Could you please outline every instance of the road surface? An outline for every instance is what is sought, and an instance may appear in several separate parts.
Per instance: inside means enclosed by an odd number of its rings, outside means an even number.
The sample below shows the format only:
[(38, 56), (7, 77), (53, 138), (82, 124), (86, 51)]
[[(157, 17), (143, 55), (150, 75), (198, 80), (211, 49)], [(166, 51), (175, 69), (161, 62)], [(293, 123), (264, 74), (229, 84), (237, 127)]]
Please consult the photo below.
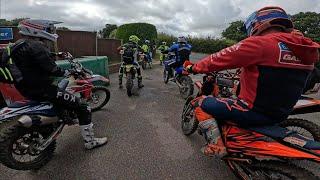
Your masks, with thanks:
[[(27, 179), (36, 180), (45, 180), (50, 179), (59, 180), (78, 179), (76, 180), (103, 179), (199, 179), (205, 180), (208, 179), (236, 179), (232, 173), (222, 161), (218, 159), (203, 156), (199, 151), (205, 142), (203, 138), (196, 134), (186, 138), (182, 133), (180, 127), (180, 117), (184, 101), (179, 95), (178, 89), (175, 84), (171, 83), (165, 85), (162, 81), (162, 69), (158, 65), (154, 65), (158, 67), (151, 70), (143, 71), (145, 87), (138, 91), (136, 95), (130, 98), (126, 95), (126, 91), (118, 89), (117, 74), (112, 74), (110, 78), (112, 83), (110, 87), (111, 93), (111, 101), (100, 111), (93, 114), (93, 122), (98, 136), (108, 135), (109, 139), (108, 145), (102, 147), (91, 151), (84, 150), (84, 149), (78, 126), (66, 127), (58, 140), (58, 146), (54, 158), (44, 167), (40, 170), (35, 172), (31, 171), (17, 171), (8, 169), (0, 164), (0, 179), (5, 180), (23, 180)], [(320, 119), (318, 114), (307, 117), (315, 122)], [(314, 165), (310, 168), (316, 172), (320, 172), (319, 167)]]

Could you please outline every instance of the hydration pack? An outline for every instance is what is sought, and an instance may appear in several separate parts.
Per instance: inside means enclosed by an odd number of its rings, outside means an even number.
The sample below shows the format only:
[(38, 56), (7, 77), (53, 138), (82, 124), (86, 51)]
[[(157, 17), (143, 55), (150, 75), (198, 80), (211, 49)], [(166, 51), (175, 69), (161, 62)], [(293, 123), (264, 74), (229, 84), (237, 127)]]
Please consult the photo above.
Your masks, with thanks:
[(12, 57), (16, 50), (22, 46), (25, 42), (26, 41), (17, 41), (19, 42), (9, 44), (5, 49), (3, 52), (2, 57), (0, 61), (0, 82), (11, 84), (20, 82), (23, 78), (21, 72), (15, 64), (13, 59)]
[(136, 49), (132, 46), (130, 45), (126, 45), (128, 46), (124, 46), (123, 49), (123, 61), (127, 64), (132, 64), (134, 61), (134, 57), (136, 53)]

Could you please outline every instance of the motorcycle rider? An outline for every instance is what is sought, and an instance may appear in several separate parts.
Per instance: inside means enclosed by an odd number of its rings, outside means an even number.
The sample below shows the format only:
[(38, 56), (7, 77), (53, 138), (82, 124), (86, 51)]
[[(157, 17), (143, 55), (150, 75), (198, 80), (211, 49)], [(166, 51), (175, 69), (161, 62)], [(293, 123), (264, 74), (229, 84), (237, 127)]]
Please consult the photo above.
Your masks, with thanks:
[(150, 43), (150, 41), (149, 40), (145, 40), (145, 42), (142, 46), (143, 51), (145, 55), (145, 58), (148, 60), (146, 61), (152, 63), (152, 49)]
[(158, 49), (161, 53), (160, 58), (160, 65), (162, 65), (162, 64), (165, 59), (167, 53), (164, 53), (170, 48), (167, 46), (167, 42), (163, 41), (162, 44), (163, 45), (160, 45)]
[(131, 35), (129, 38), (129, 42), (119, 47), (118, 50), (119, 51), (122, 53), (122, 59), (123, 61), (120, 67), (119, 72), (119, 87), (120, 89), (123, 88), (122, 81), (124, 70), (124, 66), (128, 64), (133, 64), (137, 70), (138, 78), (138, 87), (141, 88), (145, 86), (142, 83), (142, 78), (140, 66), (138, 62), (139, 51), (140, 52), (142, 52), (143, 51), (139, 45), (138, 46), (138, 42), (141, 40), (135, 35)]
[(293, 30), (294, 26), (289, 16), (281, 7), (265, 7), (251, 14), (245, 22), (244, 25), (248, 38), (235, 45), (220, 51), (205, 58), (194, 64), (187, 62), (183, 65), (189, 72), (198, 73), (207, 73), (229, 69), (241, 68), (241, 78), (240, 82), (241, 86), (240, 94), (236, 100), (208, 97), (202, 97), (195, 99), (192, 103), (195, 107), (195, 115), (199, 122), (199, 126), (202, 130), (208, 143), (206, 147), (202, 148), (202, 152), (207, 155), (216, 155), (221, 157), (226, 154), (226, 149), (221, 138), (220, 131), (216, 121), (224, 121), (229, 120), (243, 127), (254, 126), (272, 125), (286, 119), (292, 110), (302, 93), (307, 79), (314, 67), (314, 63), (318, 61), (320, 45), (305, 37)]
[(184, 63), (186, 61), (190, 59), (191, 49), (192, 47), (189, 43), (188, 45), (187, 39), (184, 36), (178, 37), (177, 43), (174, 44), (166, 51), (170, 53), (171, 52), (175, 53), (176, 62), (172, 65), (174, 68), (181, 67)]
[(58, 90), (57, 86), (52, 84), (53, 82), (52, 77), (63, 77), (69, 75), (69, 71), (60, 69), (57, 65), (53, 56), (48, 47), (54, 43), (57, 42), (58, 36), (55, 32), (55, 28), (54, 25), (60, 23), (55, 21), (27, 19), (20, 22), (18, 26), (19, 32), (22, 36), (22, 39), (18, 40), (15, 44), (20, 44), (18, 49), (17, 47), (10, 56), (14, 62), (16, 66), (21, 72), (22, 77), (18, 77), (19, 81), (14, 83), (17, 89), (23, 96), (29, 99), (37, 101), (48, 101), (52, 103), (58, 114), (60, 114), (60, 110), (65, 109), (73, 110), (77, 113), (79, 121), (82, 136), (84, 140), (85, 149), (91, 149), (107, 144), (107, 138), (95, 138), (94, 134), (93, 125), (91, 121), (91, 113), (90, 108), (86, 103), (80, 102), (80, 99), (73, 95), (63, 90)]

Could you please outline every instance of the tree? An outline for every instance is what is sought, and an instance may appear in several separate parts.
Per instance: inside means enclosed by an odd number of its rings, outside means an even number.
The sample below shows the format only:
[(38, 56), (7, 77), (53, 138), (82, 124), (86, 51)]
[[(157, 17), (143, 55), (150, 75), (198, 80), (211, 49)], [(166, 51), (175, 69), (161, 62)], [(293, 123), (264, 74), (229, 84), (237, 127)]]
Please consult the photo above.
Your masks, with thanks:
[(122, 25), (117, 29), (116, 33), (116, 37), (117, 39), (121, 39), (125, 42), (128, 42), (129, 36), (134, 35), (138, 36), (141, 40), (142, 41), (147, 39), (151, 41), (158, 39), (157, 38), (157, 30), (155, 26), (151, 24), (145, 23), (132, 23), (130, 24), (126, 24)]
[(116, 37), (117, 29), (115, 29), (110, 33), (109, 38), (115, 39)]
[(246, 38), (247, 37), (245, 33), (242, 31), (241, 30), (242, 26), (243, 28), (243, 23), (245, 22), (241, 21), (236, 21), (231, 23), (230, 23), (229, 27), (228, 27), (222, 32), (222, 36), (227, 39), (233, 40), (238, 42), (239, 41), (240, 41)]
[(57, 27), (57, 30), (68, 31), (70, 31), (70, 29), (66, 27)]
[(103, 29), (99, 31), (100, 36), (103, 38), (109, 38), (110, 35), (112, 31), (113, 31), (118, 28), (117, 25), (113, 24), (106, 24), (104, 28)]
[(297, 29), (304, 33), (306, 37), (308, 37), (318, 42), (320, 42), (320, 13), (312, 12), (300, 12), (300, 13), (293, 15), (292, 18), (293, 21), (296, 29)]
[(0, 19), (0, 26), (18, 26), (19, 22), (28, 18), (16, 18), (12, 20)]

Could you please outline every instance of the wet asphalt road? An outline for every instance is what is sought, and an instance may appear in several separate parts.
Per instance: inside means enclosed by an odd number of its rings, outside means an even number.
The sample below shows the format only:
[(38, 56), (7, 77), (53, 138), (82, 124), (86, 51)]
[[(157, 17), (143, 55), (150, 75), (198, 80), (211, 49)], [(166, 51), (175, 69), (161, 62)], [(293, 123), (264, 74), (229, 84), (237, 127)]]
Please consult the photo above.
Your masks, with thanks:
[[(180, 96), (177, 86), (172, 83), (165, 85), (162, 81), (162, 68), (155, 64), (156, 68), (144, 71), (144, 81), (145, 87), (137, 91), (135, 96), (129, 98), (126, 94), (126, 90), (119, 90), (117, 84), (117, 74), (112, 74), (110, 78), (112, 82), (110, 87), (111, 93), (111, 100), (101, 111), (94, 113), (93, 120), (98, 136), (108, 135), (109, 139), (109, 144), (98, 149), (90, 151), (84, 150), (78, 126), (66, 127), (58, 140), (58, 146), (54, 158), (47, 165), (37, 172), (25, 171), (27, 172), (11, 170), (0, 165), (0, 179), (7, 180), (16, 180), (33, 179), (37, 180), (52, 179), (123, 179), (229, 179), (236, 179), (224, 163), (220, 160), (203, 156), (199, 151), (204, 143), (203, 138), (195, 134), (190, 137), (185, 137), (180, 130), (180, 117), (184, 101)], [(315, 122), (319, 123), (319, 114), (315, 114), (307, 117)], [(316, 168), (316, 172), (320, 172), (318, 166), (313, 166), (309, 168)]]

